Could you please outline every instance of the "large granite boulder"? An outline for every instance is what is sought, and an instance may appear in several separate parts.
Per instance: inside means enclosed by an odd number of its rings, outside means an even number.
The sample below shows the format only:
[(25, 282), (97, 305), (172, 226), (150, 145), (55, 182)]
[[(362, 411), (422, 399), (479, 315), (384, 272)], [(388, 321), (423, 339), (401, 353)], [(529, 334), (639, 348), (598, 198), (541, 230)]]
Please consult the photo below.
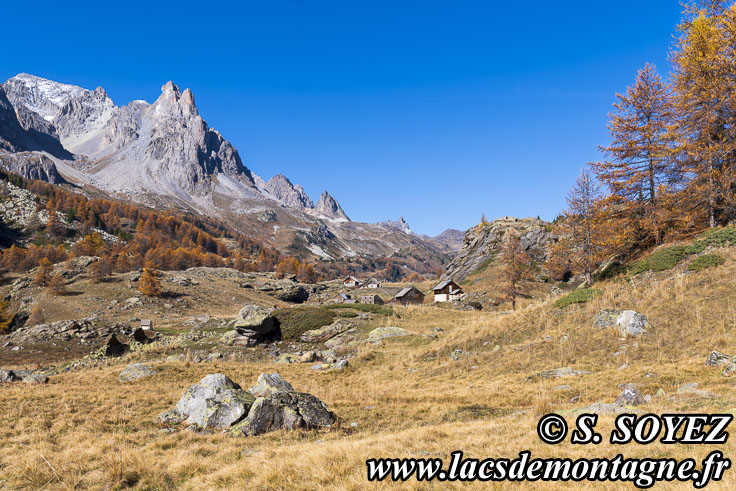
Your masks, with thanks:
[(337, 419), (334, 413), (330, 412), (326, 405), (316, 397), (310, 394), (291, 391), (277, 391), (265, 397), (257, 398), (250, 411), (247, 418), (233, 427), (233, 433), (248, 436), (253, 436), (276, 430), (313, 429), (329, 427), (335, 423)]
[(235, 319), (233, 327), (241, 337), (245, 338), (245, 344), (252, 345), (262, 342), (280, 340), (281, 334), (278, 319), (272, 315), (274, 309), (268, 309), (254, 305), (246, 305), (240, 311)]
[(205, 376), (199, 383), (190, 386), (178, 402), (174, 409), (159, 416), (163, 423), (179, 423), (183, 422), (189, 425), (194, 425), (201, 429), (227, 429), (245, 417), (248, 413), (255, 400), (253, 396), (223, 374), (213, 374)]

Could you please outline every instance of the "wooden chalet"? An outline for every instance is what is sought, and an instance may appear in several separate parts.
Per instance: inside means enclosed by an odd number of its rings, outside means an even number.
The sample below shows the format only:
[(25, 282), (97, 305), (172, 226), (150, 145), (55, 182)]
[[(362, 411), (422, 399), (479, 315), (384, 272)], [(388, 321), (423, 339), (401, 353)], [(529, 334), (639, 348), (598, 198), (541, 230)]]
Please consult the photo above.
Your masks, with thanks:
[(443, 302), (452, 302), (460, 300), (464, 292), (460, 286), (452, 280), (446, 280), (442, 281), (432, 288), (434, 295), (434, 303)]
[(416, 287), (412, 286), (403, 289), (392, 299), (391, 303), (402, 305), (419, 304), (423, 304), (425, 295), (419, 290)]

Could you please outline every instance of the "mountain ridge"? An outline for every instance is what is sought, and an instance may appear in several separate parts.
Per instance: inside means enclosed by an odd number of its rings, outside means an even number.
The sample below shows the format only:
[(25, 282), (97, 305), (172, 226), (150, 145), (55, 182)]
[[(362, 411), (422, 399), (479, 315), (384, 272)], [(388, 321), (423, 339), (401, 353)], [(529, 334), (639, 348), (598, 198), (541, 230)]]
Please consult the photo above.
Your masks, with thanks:
[[(303, 188), (279, 172), (266, 182), (247, 167), (236, 148), (202, 118), (196, 106), (194, 95), (190, 89), (181, 90), (171, 80), (162, 86), (160, 96), (152, 103), (136, 100), (122, 106), (116, 106), (102, 87), (91, 90), (26, 74), (19, 74), (0, 85), (12, 108), (6, 107), (4, 113), (16, 113), (15, 121), (21, 113), (37, 127), (35, 134), (43, 135), (43, 142), (39, 143), (16, 131), (28, 144), (2, 146), (7, 156), (0, 158), (11, 171), (8, 154), (12, 152), (15, 169), (23, 169), (27, 177), (59, 174), (61, 178), (79, 188), (102, 192), (112, 197), (150, 206), (172, 207), (216, 217), (231, 219), (235, 227), (256, 232), (277, 246), (300, 250), (304, 253), (325, 259), (357, 255), (389, 255), (419, 247), (421, 254), (443, 258), (445, 247), (441, 242), (395, 229), (389, 232), (379, 224), (354, 223), (331, 194), (324, 190), (315, 205)], [(40, 159), (36, 156), (21, 156), (22, 151), (48, 155), (43, 173), (31, 169)], [(273, 221), (256, 219), (264, 210), (282, 210)], [(24, 157), (28, 161), (24, 167), (17, 164)], [(0, 139), (8, 132), (0, 128)]]

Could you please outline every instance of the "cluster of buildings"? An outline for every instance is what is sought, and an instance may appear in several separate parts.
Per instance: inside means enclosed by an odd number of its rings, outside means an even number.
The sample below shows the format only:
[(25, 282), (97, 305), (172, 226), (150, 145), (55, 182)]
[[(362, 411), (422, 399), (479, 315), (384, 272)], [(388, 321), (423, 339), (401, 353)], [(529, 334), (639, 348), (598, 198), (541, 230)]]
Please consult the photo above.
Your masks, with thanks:
[[(444, 302), (457, 302), (464, 296), (464, 292), (460, 286), (452, 280), (443, 280), (432, 288), (435, 303)], [(403, 305), (420, 304), (424, 304), (425, 294), (413, 286), (402, 288), (388, 303)], [(362, 294), (354, 298), (349, 294), (345, 293), (340, 293), (333, 300), (334, 303), (343, 303), (352, 304), (356, 303), (371, 304), (384, 304), (384, 300), (378, 294)], [(343, 281), (343, 286), (350, 289), (377, 289), (382, 287), (382, 283), (374, 277), (362, 281), (352, 276), (348, 276)]]

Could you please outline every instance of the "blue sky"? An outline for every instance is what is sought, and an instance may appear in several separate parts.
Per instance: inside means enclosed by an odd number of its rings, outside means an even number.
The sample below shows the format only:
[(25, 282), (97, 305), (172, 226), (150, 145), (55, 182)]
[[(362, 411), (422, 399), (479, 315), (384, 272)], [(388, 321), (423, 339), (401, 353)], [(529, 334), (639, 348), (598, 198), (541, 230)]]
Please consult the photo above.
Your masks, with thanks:
[(484, 212), (490, 220), (503, 215), (554, 217), (564, 206), (564, 195), (584, 162), (599, 159), (597, 145), (608, 143), (606, 120), (617, 91), (624, 91), (645, 62), (654, 62), (663, 73), (668, 73), (667, 56), (682, 9), (676, 0), (567, 1), (563, 2), (423, 1), (419, 2), (271, 0), (263, 2), (74, 2), (5, 2), (0, 37), (5, 48), (0, 63), (0, 79), (24, 72), (90, 88), (102, 85), (119, 106), (135, 99), (155, 100), (166, 80), (192, 89), (201, 115), (237, 147), (246, 166), (266, 179), (281, 171), (316, 199), (324, 188), (336, 197), (353, 220), (373, 222), (403, 215), (416, 232), (434, 235), (449, 227), (465, 229), (477, 223)]

